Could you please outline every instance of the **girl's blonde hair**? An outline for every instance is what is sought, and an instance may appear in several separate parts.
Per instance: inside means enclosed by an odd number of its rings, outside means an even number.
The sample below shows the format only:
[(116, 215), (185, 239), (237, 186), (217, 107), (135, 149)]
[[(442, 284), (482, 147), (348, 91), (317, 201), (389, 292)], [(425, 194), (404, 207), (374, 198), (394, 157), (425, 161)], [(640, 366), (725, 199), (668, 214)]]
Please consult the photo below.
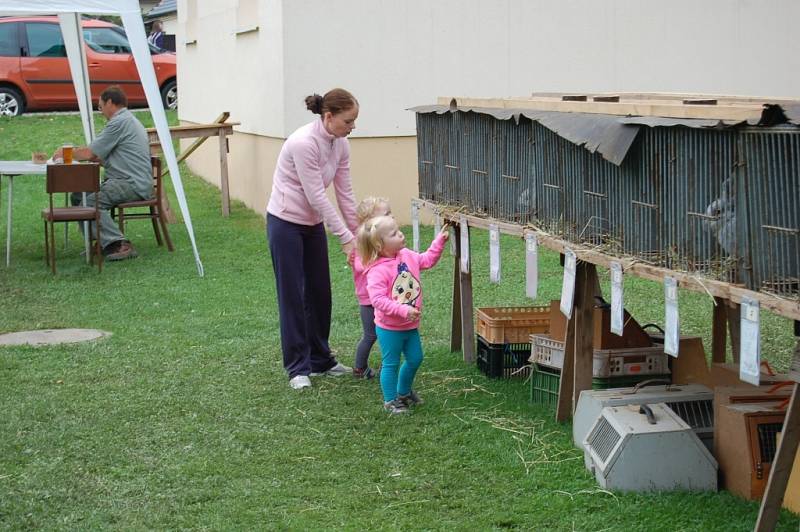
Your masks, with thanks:
[(361, 225), (374, 216), (373, 214), (375, 210), (379, 205), (383, 204), (389, 207), (388, 199), (381, 197), (374, 197), (370, 196), (363, 199), (358, 205), (356, 209), (357, 220), (359, 225)]
[(379, 256), (383, 245), (383, 238), (387, 231), (396, 221), (390, 216), (378, 216), (368, 220), (359, 227), (356, 238), (356, 245), (359, 258), (364, 266), (367, 266), (374, 262)]

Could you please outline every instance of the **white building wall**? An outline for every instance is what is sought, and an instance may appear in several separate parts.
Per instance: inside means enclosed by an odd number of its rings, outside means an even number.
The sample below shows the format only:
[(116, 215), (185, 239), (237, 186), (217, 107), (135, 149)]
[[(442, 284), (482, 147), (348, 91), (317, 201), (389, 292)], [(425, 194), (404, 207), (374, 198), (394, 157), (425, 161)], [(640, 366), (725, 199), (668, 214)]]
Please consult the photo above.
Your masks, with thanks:
[[(395, 138), (415, 135), (415, 116), (406, 108), (435, 102), (438, 96), (508, 97), (540, 92), (674, 92), (800, 98), (800, 57), (794, 25), (800, 18), (800, 3), (796, 0), (481, 0), (179, 0), (178, 69), (180, 96), (179, 118), (186, 122), (206, 123), (226, 109), (240, 125), (235, 130), (256, 137), (231, 141), (233, 191), (250, 206), (262, 212), (274, 167), (265, 165), (264, 153), (276, 151), (281, 140), (314, 117), (303, 107), (304, 96), (339, 86), (351, 90), (362, 104), (353, 139), (353, 175), (357, 195), (387, 194), (401, 206), (416, 194), (417, 179), (413, 143), (379, 143), (377, 137)], [(188, 160), (193, 170), (214, 182), (218, 173), (215, 143), (209, 143)], [(248, 27), (259, 30), (236, 33)]]

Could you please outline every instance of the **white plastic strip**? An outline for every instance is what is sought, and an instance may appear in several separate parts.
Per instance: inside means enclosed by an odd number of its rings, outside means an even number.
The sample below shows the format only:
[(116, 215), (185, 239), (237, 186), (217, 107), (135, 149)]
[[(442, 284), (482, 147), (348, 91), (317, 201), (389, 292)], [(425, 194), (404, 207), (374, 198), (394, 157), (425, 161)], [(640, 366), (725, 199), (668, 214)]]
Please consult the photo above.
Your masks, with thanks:
[(743, 297), (741, 303), (740, 349), (740, 379), (756, 386), (760, 385), (760, 309), (758, 301), (748, 297)]
[(526, 248), (526, 296), (532, 299), (536, 299), (538, 290), (538, 240), (535, 234), (529, 233), (525, 236)]
[(411, 216), (412, 224), (413, 246), (413, 250), (418, 253), (420, 249), (420, 237), (419, 214), (419, 204), (415, 200), (411, 200)]
[(678, 285), (676, 279), (666, 276), (664, 280), (665, 306), (665, 323), (664, 352), (674, 357), (678, 357), (679, 343), (679, 323), (678, 300)]
[(462, 216), (460, 219), (460, 245), (461, 249), (460, 268), (461, 272), (466, 274), (470, 272), (470, 256), (469, 233), (469, 226), (466, 217)]
[(621, 263), (617, 262), (610, 262), (611, 282), (611, 316), (610, 331), (619, 336), (623, 336), (624, 320), (623, 280), (623, 271)]
[(490, 282), (497, 284), (500, 282), (501, 276), (500, 234), (499, 229), (496, 224), (489, 224), (489, 252), (490, 258)]
[(572, 250), (565, 248), (564, 253), (565, 257), (564, 264), (564, 271), (560, 307), (561, 312), (569, 319), (571, 319), (574, 301), (574, 293), (576, 274), (576, 265), (577, 261), (575, 253)]

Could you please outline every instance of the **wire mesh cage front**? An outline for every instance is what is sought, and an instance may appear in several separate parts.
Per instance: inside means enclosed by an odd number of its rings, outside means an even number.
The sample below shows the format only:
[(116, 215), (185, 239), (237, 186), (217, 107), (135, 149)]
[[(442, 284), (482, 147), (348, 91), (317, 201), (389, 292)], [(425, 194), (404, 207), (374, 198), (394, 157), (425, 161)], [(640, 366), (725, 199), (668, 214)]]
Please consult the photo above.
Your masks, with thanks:
[(571, 242), (593, 246), (612, 254), (629, 256), (665, 268), (698, 273), (711, 278), (744, 284), (749, 288), (797, 298), (800, 254), (800, 130), (789, 126), (705, 129), (682, 126), (642, 127), (620, 166), (562, 137), (536, 121), (522, 116), (504, 121), (484, 113), (458, 111), (441, 113), (417, 113), (420, 197), (439, 203), (467, 209), (471, 213), (521, 224), (530, 224)]

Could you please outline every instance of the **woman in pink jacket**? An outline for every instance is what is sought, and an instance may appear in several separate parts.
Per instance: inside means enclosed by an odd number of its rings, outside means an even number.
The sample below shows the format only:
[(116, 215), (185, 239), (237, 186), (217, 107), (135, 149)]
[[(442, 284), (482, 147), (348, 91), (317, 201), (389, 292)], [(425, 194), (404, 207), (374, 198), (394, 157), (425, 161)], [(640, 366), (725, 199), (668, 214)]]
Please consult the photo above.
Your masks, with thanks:
[[(322, 96), (316, 95), (308, 96), (305, 101), (308, 110), (320, 117), (299, 129), (287, 138), (281, 150), (273, 178), (273, 185), (267, 209), (267, 235), (277, 288), (283, 361), (292, 389), (311, 387), (309, 376), (350, 374), (351, 368), (338, 363), (331, 353), (329, 342), (332, 303), (327, 241), (325, 226), (339, 238), (344, 253), (349, 257), (354, 248), (354, 232), (357, 226), (355, 201), (350, 176), (350, 149), (347, 137), (354, 128), (360, 107), (354, 96), (344, 89), (333, 89)], [(326, 195), (326, 190), (333, 183), (341, 217)]]
[[(423, 402), (412, 388), (414, 378), (423, 358), (423, 352), (418, 329), (420, 322), (423, 299), (423, 291), (419, 280), (421, 270), (432, 268), (439, 260), (448, 237), (447, 226), (438, 234), (427, 251), (421, 254), (405, 248), (405, 238), (392, 217), (380, 216), (367, 221), (358, 232), (358, 256), (366, 268), (368, 294), (374, 310), (376, 335), (382, 352), (382, 362), (380, 378), (385, 410), (392, 414), (408, 413), (408, 407)], [(400, 355), (405, 354), (405, 360), (400, 367)]]

